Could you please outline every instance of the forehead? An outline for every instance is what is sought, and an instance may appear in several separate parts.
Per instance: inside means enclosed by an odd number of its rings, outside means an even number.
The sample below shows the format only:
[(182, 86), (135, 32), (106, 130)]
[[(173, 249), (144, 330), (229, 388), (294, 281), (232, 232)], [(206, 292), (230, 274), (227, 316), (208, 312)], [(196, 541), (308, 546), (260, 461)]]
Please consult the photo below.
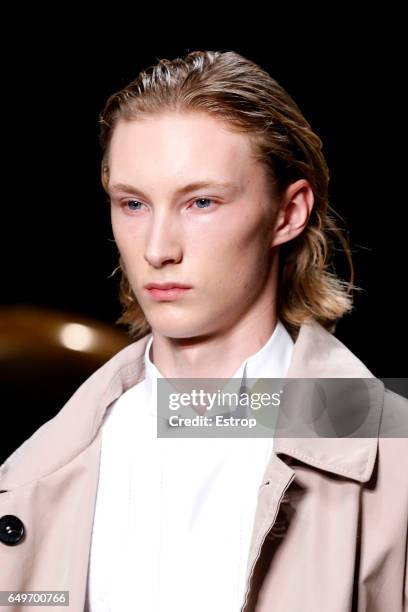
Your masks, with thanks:
[(134, 178), (157, 181), (161, 179), (165, 180), (193, 178), (198, 181), (201, 176), (210, 176), (221, 181), (226, 179), (243, 181), (257, 171), (258, 164), (251, 157), (252, 153), (251, 142), (247, 135), (235, 132), (224, 122), (205, 113), (177, 113), (173, 112), (131, 121), (120, 120), (114, 130), (110, 145), (108, 158), (109, 172), (111, 181), (124, 181)]

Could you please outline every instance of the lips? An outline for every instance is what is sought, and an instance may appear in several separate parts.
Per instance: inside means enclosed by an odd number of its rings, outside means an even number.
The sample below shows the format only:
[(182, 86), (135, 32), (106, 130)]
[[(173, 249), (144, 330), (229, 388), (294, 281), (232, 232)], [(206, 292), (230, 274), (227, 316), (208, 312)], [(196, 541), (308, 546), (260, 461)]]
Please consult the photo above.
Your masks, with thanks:
[(149, 283), (145, 285), (145, 288), (149, 290), (150, 289), (167, 290), (175, 288), (188, 289), (192, 287), (184, 284), (173, 282), (167, 282), (165, 283)]
[(176, 300), (180, 298), (193, 289), (191, 287), (177, 283), (168, 283), (150, 283), (145, 286), (148, 293), (150, 297), (156, 301), (161, 302), (167, 302)]

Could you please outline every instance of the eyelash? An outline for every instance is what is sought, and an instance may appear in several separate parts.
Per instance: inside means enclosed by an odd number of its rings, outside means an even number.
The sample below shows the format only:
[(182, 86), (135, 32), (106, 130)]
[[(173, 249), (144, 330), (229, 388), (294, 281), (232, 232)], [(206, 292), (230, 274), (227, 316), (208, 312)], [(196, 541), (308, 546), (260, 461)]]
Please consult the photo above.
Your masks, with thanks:
[[(128, 199), (130, 200), (126, 200), (120, 204), (121, 209), (122, 208), (126, 208), (129, 202), (137, 202), (141, 204), (144, 204), (138, 200), (134, 200)], [(194, 203), (201, 200), (206, 200), (210, 202), (216, 203), (215, 199), (210, 198), (202, 197), (201, 198), (197, 198), (193, 200), (193, 204)], [(140, 209), (133, 211), (128, 210), (130, 209), (126, 209), (130, 212), (137, 213)], [(207, 207), (202, 209), (198, 208), (198, 210), (206, 210), (212, 207)]]

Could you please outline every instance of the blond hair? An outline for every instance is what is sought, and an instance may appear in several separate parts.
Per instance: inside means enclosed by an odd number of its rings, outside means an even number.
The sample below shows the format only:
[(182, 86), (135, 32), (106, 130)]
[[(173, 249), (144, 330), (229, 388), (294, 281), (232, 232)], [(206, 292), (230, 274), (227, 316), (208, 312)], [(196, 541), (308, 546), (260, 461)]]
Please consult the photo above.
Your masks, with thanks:
[[(354, 285), (354, 271), (350, 247), (334, 217), (335, 212), (328, 203), (329, 171), (322, 150), (322, 142), (306, 120), (295, 102), (276, 80), (257, 64), (233, 51), (194, 51), (182, 58), (164, 59), (141, 71), (136, 79), (109, 97), (99, 117), (100, 129), (100, 142), (103, 152), (101, 168), (102, 183), (106, 192), (109, 178), (108, 158), (110, 141), (118, 120), (131, 121), (168, 111), (182, 112), (201, 111), (226, 122), (232, 129), (246, 134), (253, 143), (255, 158), (265, 165), (275, 193), (280, 197), (291, 183), (301, 178), (307, 179), (313, 191), (315, 201), (307, 226), (297, 237), (280, 246), (277, 306), (277, 315), (294, 338), (304, 321), (313, 318), (333, 333), (338, 319), (352, 310), (352, 291), (359, 288)], [(133, 341), (151, 332), (151, 328), (134, 294), (128, 279), (122, 257), (119, 255), (119, 265), (114, 271), (121, 269), (119, 296), (122, 313), (115, 323), (126, 325)], [(350, 270), (349, 282), (341, 280), (334, 270), (332, 259), (335, 236), (339, 241), (347, 259)]]

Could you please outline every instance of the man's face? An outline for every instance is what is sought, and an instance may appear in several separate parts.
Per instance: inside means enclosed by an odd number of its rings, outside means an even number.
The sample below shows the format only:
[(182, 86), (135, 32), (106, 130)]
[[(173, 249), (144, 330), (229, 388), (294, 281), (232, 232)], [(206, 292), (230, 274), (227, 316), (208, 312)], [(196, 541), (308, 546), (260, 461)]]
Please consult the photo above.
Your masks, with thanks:
[[(256, 305), (262, 294), (271, 266), (271, 231), (276, 212), (276, 203), (271, 201), (264, 167), (252, 158), (248, 136), (230, 131), (225, 123), (204, 113), (184, 114), (169, 113), (132, 122), (120, 121), (114, 131), (109, 152), (111, 215), (113, 233), (124, 262), (130, 284), (151, 327), (160, 334), (175, 338), (186, 338), (225, 331)], [(155, 299), (144, 286), (151, 282), (171, 282), (184, 284), (192, 287), (174, 299)], [(182, 193), (176, 192), (185, 185), (203, 181), (211, 184)], [(227, 188), (218, 184), (228, 183)]]

